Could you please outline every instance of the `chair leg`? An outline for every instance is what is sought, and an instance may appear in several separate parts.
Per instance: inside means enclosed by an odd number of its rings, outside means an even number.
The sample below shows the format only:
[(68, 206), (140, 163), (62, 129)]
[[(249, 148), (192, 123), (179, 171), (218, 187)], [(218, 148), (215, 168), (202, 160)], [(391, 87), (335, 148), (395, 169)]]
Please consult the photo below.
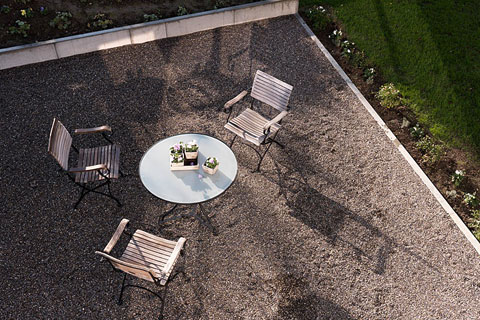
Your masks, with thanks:
[(235, 133), (233, 140), (232, 138), (232, 140), (229, 145), (229, 148), (232, 148), (233, 145), (237, 136)]
[(161, 307), (159, 318), (159, 320), (163, 320), (163, 315), (165, 306), (167, 290), (168, 288), (168, 283), (167, 281), (163, 290), (163, 296), (164, 297), (160, 298), (162, 302)]
[(269, 142), (265, 151), (261, 156), (258, 164), (256, 170), (253, 170), (252, 173), (259, 172), (260, 172), (260, 170), (261, 164), (264, 158), (269, 150), (270, 146), (271, 148), (272, 143), (270, 141), (270, 144)]
[(269, 140), (265, 141), (264, 140), (264, 144), (268, 144), (266, 149), (264, 153), (260, 156), (260, 160), (256, 169), (257, 170), (252, 171), (252, 173), (259, 172), (260, 172), (260, 167), (263, 160), (270, 148), (273, 143), (275, 143), (280, 147), (283, 149), (284, 149), (284, 145), (279, 142), (275, 139), (278, 133), (278, 130), (273, 136), (273, 137), (267, 139)]
[(77, 201), (74, 206), (74, 209), (78, 208), (77, 207), (84, 197), (84, 196), (89, 192), (84, 190), (86, 190), (85, 186), (82, 185), (82, 187), (79, 199)]
[(115, 197), (113, 195), (111, 191), (110, 184), (110, 180), (107, 185), (108, 187), (109, 194), (112, 199), (116, 201), (118, 206), (121, 207), (122, 207), (122, 205), (120, 201)]
[(124, 278), (123, 278), (121, 290), (119, 298), (117, 302), (118, 305), (122, 305), (123, 301), (122, 300), (123, 293), (125, 288), (126, 274), (124, 274)]

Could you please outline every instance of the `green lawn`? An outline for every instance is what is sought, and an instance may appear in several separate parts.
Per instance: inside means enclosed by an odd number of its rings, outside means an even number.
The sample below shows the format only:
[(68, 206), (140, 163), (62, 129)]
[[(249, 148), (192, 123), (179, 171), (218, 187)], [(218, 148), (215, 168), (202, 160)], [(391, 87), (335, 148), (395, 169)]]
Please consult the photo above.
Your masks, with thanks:
[(364, 50), (370, 60), (380, 71), (386, 81), (395, 83), (404, 95), (415, 103), (412, 106), (422, 123), (426, 125), (435, 136), (454, 146), (473, 147), (476, 154), (480, 155), (480, 3), (476, 0), (431, 0), (427, 1), (413, 0), (301, 0), (301, 7), (307, 7), (313, 4), (327, 5), (334, 9), (336, 15), (348, 35), (348, 39), (354, 41), (360, 49)]

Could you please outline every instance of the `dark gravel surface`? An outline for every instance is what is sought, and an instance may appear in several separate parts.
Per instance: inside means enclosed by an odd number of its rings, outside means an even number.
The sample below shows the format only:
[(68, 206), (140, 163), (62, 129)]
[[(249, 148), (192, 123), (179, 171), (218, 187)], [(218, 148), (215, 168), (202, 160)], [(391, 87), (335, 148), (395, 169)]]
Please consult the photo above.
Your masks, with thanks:
[[(166, 136), (186, 132), (203, 132), (227, 141), (232, 137), (222, 126), (227, 116), (219, 111), (223, 103), (251, 84), (253, 72), (259, 68), (293, 85), (292, 110), (278, 138), (287, 146), (283, 151), (274, 145), (261, 173), (251, 174), (257, 160), (254, 151), (239, 143), (233, 149), (240, 165), (236, 182), (224, 195), (205, 205), (220, 233), (217, 237), (193, 220), (185, 219), (151, 231), (166, 238), (187, 237), (186, 278), (180, 276), (169, 286), (165, 319), (479, 319), (478, 302), (480, 298), (480, 260), (476, 252), (307, 35), (293, 16), (198, 33), (193, 35), (104, 51), (0, 72), (1, 139), (0, 318), (25, 319), (51, 318), (150, 319), (159, 315), (159, 302), (146, 292), (132, 289), (126, 292), (122, 307), (115, 304), (122, 278), (93, 253), (105, 246), (123, 216), (135, 224), (155, 224), (159, 214), (169, 206), (152, 196), (142, 185), (137, 172), (141, 156), (153, 143)], [(113, 201), (90, 194), (76, 211), (71, 209), (79, 190), (59, 171), (53, 159), (46, 153), (49, 130), (53, 117), (58, 117), (69, 129), (109, 124), (116, 130), (114, 138), (122, 147), (122, 166), (129, 175), (114, 184), (114, 191), (126, 205), (119, 209)], [(100, 138), (75, 136), (76, 145), (99, 145)]]

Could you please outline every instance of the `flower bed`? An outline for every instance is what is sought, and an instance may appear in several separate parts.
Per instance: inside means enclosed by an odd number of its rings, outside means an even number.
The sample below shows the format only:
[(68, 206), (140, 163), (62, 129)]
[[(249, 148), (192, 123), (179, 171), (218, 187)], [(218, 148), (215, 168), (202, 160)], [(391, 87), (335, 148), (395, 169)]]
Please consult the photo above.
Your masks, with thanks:
[(58, 2), (31, 0), (5, 0), (0, 5), (0, 48), (8, 47), (79, 34), (116, 27), (166, 18), (230, 6), (253, 2), (249, 0), (218, 0), (184, 1), (182, 6), (174, 6), (169, 2), (156, 0), (142, 1), (102, 0), (103, 1), (69, 0)]

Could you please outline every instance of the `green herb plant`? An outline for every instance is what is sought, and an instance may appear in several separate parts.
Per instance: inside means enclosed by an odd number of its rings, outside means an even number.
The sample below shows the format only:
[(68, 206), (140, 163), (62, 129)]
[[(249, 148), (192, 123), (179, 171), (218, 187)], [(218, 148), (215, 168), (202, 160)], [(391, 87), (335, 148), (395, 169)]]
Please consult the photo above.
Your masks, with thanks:
[(177, 16), (187, 15), (188, 14), (188, 10), (184, 7), (183, 6), (179, 6), (177, 10)]
[(24, 21), (20, 20), (16, 20), (16, 22), (14, 26), (10, 26), (8, 29), (7, 33), (14, 35), (20, 35), (25, 38), (28, 36), (28, 33), (31, 27), (32, 26), (28, 23)]
[(144, 21), (147, 22), (158, 20), (159, 20), (159, 17), (155, 14), (144, 14), (143, 17)]
[(11, 10), (11, 8), (7, 5), (4, 5), (0, 6), (0, 12), (6, 14), (8, 14)]
[(372, 67), (368, 68), (365, 68), (363, 73), (363, 77), (364, 79), (368, 84), (372, 84), (374, 81), (376, 74), (376, 70)]
[(109, 19), (106, 14), (102, 13), (97, 13), (93, 18), (92, 26), (96, 29), (106, 29), (112, 26), (113, 26), (113, 20)]
[(444, 153), (444, 149), (442, 145), (435, 143), (431, 137), (425, 136), (416, 142), (416, 146), (422, 153), (422, 161), (428, 165), (432, 165), (436, 163), (440, 160)]
[(68, 12), (57, 12), (55, 17), (50, 21), (49, 25), (60, 30), (64, 30), (68, 29), (71, 24), (72, 13)]
[(425, 135), (425, 133), (422, 127), (417, 123), (416, 125), (411, 128), (410, 129), (410, 135), (416, 140), (418, 140), (422, 139)]

